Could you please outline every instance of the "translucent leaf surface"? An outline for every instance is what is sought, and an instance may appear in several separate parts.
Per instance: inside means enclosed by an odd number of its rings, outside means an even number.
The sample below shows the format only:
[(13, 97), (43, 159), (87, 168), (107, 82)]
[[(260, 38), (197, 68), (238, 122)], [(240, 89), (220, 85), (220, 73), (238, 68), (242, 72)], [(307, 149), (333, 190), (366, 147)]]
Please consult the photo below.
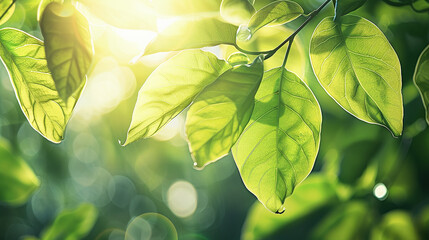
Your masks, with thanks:
[(298, 186), (292, 196), (286, 199), (285, 204), (286, 211), (281, 215), (276, 215), (271, 213), (261, 204), (257, 201), (250, 209), (243, 227), (242, 236), (242, 240), (265, 239), (270, 239), (270, 236), (279, 230), (295, 222), (322, 207), (328, 205), (332, 205), (338, 203), (338, 199), (336, 193), (336, 185), (326, 177), (322, 175), (317, 175), (311, 174), (303, 183)]
[(83, 88), (81, 88), (71, 97), (67, 100), (67, 104), (60, 98), (49, 70), (46, 62), (43, 42), (38, 39), (19, 30), (8, 28), (0, 30), (0, 56), (7, 69), (18, 100), (24, 113), (32, 127), (46, 138), (55, 143), (59, 143), (63, 138), (66, 125), (70, 117), (77, 100)]
[(207, 87), (196, 97), (187, 114), (186, 127), (186, 131), (191, 153), (196, 167), (201, 168), (208, 164), (217, 160), (226, 155), (239, 137), (251, 116), (254, 104), (254, 97), (261, 81), (263, 76), (263, 61), (260, 56), (250, 65), (239, 65), (225, 72), (212, 84)]
[(266, 25), (271, 24), (283, 24), (291, 21), (295, 19), (305, 12), (298, 3), (290, 1), (275, 1), (256, 12), (252, 17), (250, 21), (248, 26), (252, 33)]
[(47, 228), (42, 235), (41, 240), (54, 240), (58, 239), (71, 240), (78, 240), (83, 238), (90, 232), (94, 225), (97, 219), (98, 215), (98, 211), (96, 207), (88, 203), (84, 203), (75, 209), (67, 210), (63, 210), (56, 218), (50, 227)]
[[(0, 25), (8, 21), (13, 14), (15, 10), (15, 5), (14, 3), (0, 20)], [(0, 14), (3, 14), (13, 2), (13, 0), (1, 0), (0, 3)]]
[(365, 4), (367, 0), (336, 0), (335, 3), (335, 19), (336, 19), (351, 12), (356, 10), (361, 7)]
[(24, 160), (18, 157), (10, 151), (9, 145), (2, 139), (0, 139), (0, 202), (12, 205), (19, 205), (25, 203), (32, 194), (40, 185), (38, 178), (36, 177), (34, 173)]
[(264, 78), (256, 95), (255, 106), (251, 119), (235, 145), (232, 152), (243, 181), (248, 189), (272, 212), (280, 213), (284, 211), (284, 201), (290, 196), (297, 185), (307, 177), (313, 167), (319, 147), (322, 116), (319, 105), (311, 91), (301, 79), (294, 74), (282, 68), (276, 68), (265, 73)]
[(403, 122), (402, 85), (400, 62), (394, 50), (380, 29), (368, 20), (355, 16), (343, 16), (340, 23), (335, 23), (331, 17), (325, 18), (318, 26), (313, 34), (310, 45), (310, 56), (313, 69), (320, 83), (329, 95), (348, 112), (361, 120), (374, 124), (385, 126), (396, 136), (402, 135)]
[(245, 23), (247, 23), (250, 19), (255, 11), (255, 10), (252, 4), (247, 0), (223, 0), (220, 8), (222, 17), (229, 22), (238, 25)]
[(86, 81), (86, 76), (92, 61), (93, 53), (92, 42), (88, 22), (84, 16), (71, 5), (52, 2), (45, 9), (41, 21), (41, 30), (44, 37), (47, 62), (59, 94), (63, 99), (67, 99), (82, 88)]
[(158, 67), (148, 78), (140, 90), (125, 144), (127, 144), (141, 138), (150, 137), (189, 105), (200, 91), (205, 87), (213, 82), (223, 73), (231, 67), (224, 61), (219, 59), (211, 53), (198, 50), (188, 50), (180, 53), (170, 59)]
[(236, 33), (238, 28), (231, 24), (222, 21), (215, 17), (215, 18), (210, 17), (208, 18), (186, 18), (175, 22), (162, 31), (162, 32), (149, 43), (145, 50), (144, 54), (147, 55), (159, 52), (165, 52), (206, 47), (209, 46), (215, 46), (221, 44), (228, 44), (232, 45), (235, 44)]
[(429, 125), (429, 111), (428, 113), (429, 105), (429, 46), (427, 46), (423, 51), (421, 54), (417, 63), (414, 75), (414, 80), (415, 84), (419, 90), (426, 112), (426, 120)]

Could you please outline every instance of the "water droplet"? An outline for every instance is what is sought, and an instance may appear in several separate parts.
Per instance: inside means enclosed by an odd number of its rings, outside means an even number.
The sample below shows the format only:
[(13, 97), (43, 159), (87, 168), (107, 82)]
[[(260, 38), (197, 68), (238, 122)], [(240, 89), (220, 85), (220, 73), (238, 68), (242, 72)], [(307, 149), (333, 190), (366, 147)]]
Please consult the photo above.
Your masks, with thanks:
[(250, 29), (249, 29), (247, 25), (240, 25), (237, 31), (237, 40), (242, 41), (249, 41), (252, 37), (252, 33)]

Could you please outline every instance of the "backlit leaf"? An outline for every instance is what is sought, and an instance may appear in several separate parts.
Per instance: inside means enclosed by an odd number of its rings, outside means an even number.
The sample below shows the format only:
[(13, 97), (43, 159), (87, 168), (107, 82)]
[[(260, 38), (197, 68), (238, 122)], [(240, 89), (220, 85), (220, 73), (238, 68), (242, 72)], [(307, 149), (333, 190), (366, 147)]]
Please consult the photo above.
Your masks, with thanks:
[(50, 227), (48, 227), (42, 235), (41, 240), (54, 240), (58, 239), (71, 240), (78, 240), (83, 238), (90, 232), (94, 225), (97, 219), (98, 215), (98, 211), (96, 207), (88, 203), (84, 203), (75, 209), (67, 210), (63, 210), (56, 218)]
[(42, 15), (45, 9), (50, 3), (55, 2), (62, 3), (65, 1), (61, 0), (41, 0), (38, 6), (37, 13), (37, 20), (40, 21), (42, 17)]
[(67, 104), (60, 98), (49, 70), (46, 62), (43, 42), (38, 39), (19, 30), (8, 28), (0, 30), (0, 56), (7, 69), (18, 100), (24, 113), (32, 127), (46, 138), (55, 143), (59, 143), (63, 138), (66, 125), (71, 115), (73, 109), (82, 90), (82, 87), (71, 97), (67, 100)]
[(221, 9), (221, 16), (227, 21), (237, 25), (248, 22), (249, 20), (252, 16), (255, 11), (255, 10), (251, 3), (247, 0), (223, 0), (221, 6), (220, 11)]
[(251, 65), (239, 65), (225, 72), (212, 84), (207, 87), (196, 97), (187, 114), (186, 127), (186, 131), (192, 156), (196, 167), (201, 168), (208, 164), (217, 160), (226, 155), (239, 137), (251, 116), (254, 104), (254, 97), (261, 81), (263, 76), (263, 60), (259, 56)]
[(429, 125), (429, 111), (428, 113), (429, 105), (429, 46), (427, 46), (423, 51), (421, 54), (417, 63), (414, 75), (414, 82), (417, 87), (419, 90), (426, 112), (426, 120)]
[(292, 1), (276, 1), (266, 6), (255, 13), (252, 17), (249, 23), (248, 27), (253, 33), (261, 28), (266, 25), (271, 24), (276, 24), (280, 25), (291, 21), (295, 19), (305, 12), (304, 11), (301, 6), (297, 3)]
[(342, 17), (339, 23), (334, 22), (332, 17), (325, 18), (318, 26), (313, 34), (310, 45), (310, 56), (313, 69), (320, 83), (329, 95), (348, 112), (364, 122), (386, 126), (396, 136), (401, 135), (403, 126), (403, 109), (401, 88), (402, 84), (400, 62), (394, 50), (380, 29), (369, 21), (363, 18), (351, 15)]
[(19, 205), (25, 203), (32, 194), (39, 186), (40, 184), (38, 179), (33, 172), (26, 162), (11, 152), (9, 146), (4, 140), (0, 139), (0, 202), (6, 203), (12, 205)]
[[(0, 25), (8, 21), (13, 14), (15, 10), (15, 3), (12, 2), (14, 1), (12, 0), (0, 0), (0, 14), (2, 14), (8, 9), (4, 16), (0, 19)], [(13, 3), (13, 5), (10, 8), (8, 7)]]
[(159, 52), (165, 52), (182, 50), (187, 49), (191, 49), (217, 45), (222, 44), (228, 44), (232, 45), (235, 44), (236, 34), (238, 28), (231, 24), (222, 21), (215, 17), (215, 18), (210, 17), (208, 18), (187, 18), (176, 21), (161, 32), (149, 43), (145, 50), (144, 55), (147, 55)]
[(287, 197), (291, 195), (297, 185), (305, 179), (312, 169), (319, 147), (322, 116), (318, 103), (311, 91), (302, 80), (293, 73), (281, 68), (276, 68), (265, 73), (264, 78), (256, 95), (255, 106), (251, 119), (235, 145), (232, 152), (243, 181), (248, 189), (272, 212), (280, 213), (284, 211), (284, 203)]
[(270, 239), (269, 237), (281, 229), (292, 224), (324, 206), (336, 204), (339, 201), (336, 193), (336, 185), (326, 177), (322, 175), (312, 174), (297, 187), (295, 191), (285, 202), (285, 213), (278, 215), (273, 214), (267, 210), (263, 205), (257, 202), (250, 209), (243, 227), (242, 236), (242, 240), (265, 239)]
[(140, 90), (126, 141), (124, 145), (142, 138), (150, 137), (189, 105), (200, 91), (208, 85), (215, 81), (218, 77), (226, 71), (231, 68), (225, 61), (219, 59), (211, 53), (198, 50), (188, 50), (180, 53), (170, 59), (158, 67), (148, 78)]
[(82, 88), (86, 81), (86, 73), (88, 72), (93, 56), (92, 44), (88, 22), (84, 16), (71, 5), (52, 2), (45, 8), (41, 21), (41, 29), (45, 42), (45, 49), (48, 67), (51, 71), (52, 76), (55, 82), (56, 88), (59, 94), (63, 99), (67, 99), (77, 91)]
[(387, 240), (391, 239), (404, 240), (414, 240), (423, 239), (419, 235), (416, 228), (412, 218), (410, 214), (404, 211), (399, 210), (395, 210), (388, 213), (384, 215), (379, 225), (373, 228), (371, 236), (371, 240)]

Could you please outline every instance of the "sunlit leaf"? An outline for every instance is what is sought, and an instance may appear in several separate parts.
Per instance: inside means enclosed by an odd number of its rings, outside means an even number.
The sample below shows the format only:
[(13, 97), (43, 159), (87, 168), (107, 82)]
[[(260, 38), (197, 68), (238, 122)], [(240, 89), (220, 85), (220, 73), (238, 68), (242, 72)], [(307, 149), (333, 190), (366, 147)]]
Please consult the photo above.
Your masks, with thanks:
[(364, 202), (357, 201), (353, 201), (339, 206), (324, 219), (314, 230), (313, 235), (311, 239), (320, 240), (341, 239), (345, 240), (362, 239), (368, 239), (368, 231), (373, 221), (373, 216), (371, 210), (368, 205)]
[[(5, 14), (0, 20), (0, 25), (1, 25), (8, 21), (13, 14), (15, 10), (15, 4), (13, 0), (0, 0), (0, 15), (5, 13)], [(10, 8), (8, 7), (12, 4), (13, 4)], [(6, 11), (7, 9), (7, 13)]]
[(63, 99), (67, 99), (82, 88), (86, 81), (86, 73), (88, 72), (93, 56), (92, 44), (88, 22), (84, 16), (71, 5), (52, 2), (45, 8), (41, 21), (41, 30), (44, 37), (47, 62), (59, 94)]
[(71, 240), (78, 240), (83, 238), (90, 232), (94, 225), (97, 219), (98, 215), (98, 211), (96, 207), (89, 203), (85, 203), (74, 209), (68, 210), (63, 210), (56, 218), (50, 227), (45, 230), (41, 237), (42, 240), (54, 240), (58, 239)]
[(65, 1), (61, 0), (41, 0), (38, 6), (37, 13), (37, 21), (40, 21), (42, 17), (42, 15), (45, 9), (50, 3), (55, 2), (62, 3)]
[(403, 126), (403, 109), (401, 88), (402, 84), (400, 62), (394, 50), (380, 29), (368, 20), (357, 16), (343, 16), (340, 23), (335, 23), (331, 17), (325, 18), (318, 26), (313, 34), (310, 45), (310, 56), (313, 69), (320, 83), (329, 95), (348, 112), (364, 122), (386, 126), (396, 136), (401, 135)]
[(238, 28), (231, 24), (222, 21), (217, 18), (188, 18), (177, 21), (172, 24), (165, 29), (149, 43), (145, 50), (144, 54), (147, 55), (159, 52), (178, 51), (178, 50), (191, 49), (217, 45), (222, 44), (228, 44), (232, 45), (235, 44), (236, 33)]
[(237, 52), (232, 54), (228, 57), (227, 61), (230, 65), (235, 66), (239, 65), (246, 64), (250, 63), (250, 61), (249, 57), (245, 54), (240, 52)]
[(429, 106), (429, 44), (423, 51), (421, 54), (417, 63), (414, 75), (414, 82), (417, 87), (419, 90), (426, 112), (426, 120), (429, 125), (429, 110), (428, 112)]
[(274, 25), (278, 24), (283, 24), (291, 21), (295, 19), (305, 12), (298, 3), (290, 1), (276, 1), (266, 6), (255, 13), (252, 17), (248, 25), (249, 29), (253, 32), (257, 31), (264, 26), (270, 24)]
[(12, 205), (19, 205), (25, 203), (28, 199), (39, 186), (40, 184), (38, 179), (34, 173), (24, 160), (18, 157), (10, 151), (10, 147), (8, 145), (4, 140), (0, 139), (0, 202), (6, 203)]
[(210, 163), (219, 159), (227, 154), (238, 138), (249, 121), (254, 105), (254, 98), (263, 76), (263, 61), (260, 56), (250, 65), (239, 65), (225, 72), (212, 84), (207, 87), (196, 97), (187, 114), (186, 131), (192, 156), (196, 167), (201, 168)]
[(338, 18), (351, 12), (356, 10), (361, 7), (365, 4), (367, 0), (334, 0), (335, 8), (335, 15), (334, 19), (336, 20)]
[(419, 236), (412, 218), (411, 218), (410, 214), (404, 211), (396, 210), (397, 211), (392, 211), (384, 215), (382, 220), (380, 224), (373, 229), (371, 236), (371, 240), (387, 240), (391, 239), (402, 240), (414, 240), (423, 239), (419, 237)]
[(43, 42), (19, 30), (7, 28), (0, 30), (0, 56), (7, 69), (18, 100), (24, 113), (32, 127), (46, 138), (55, 143), (59, 143), (63, 138), (66, 125), (71, 115), (72, 111), (81, 92), (82, 88), (77, 91), (74, 95), (68, 99), (66, 104), (59, 96), (46, 62)]
[(283, 204), (286, 198), (291, 195), (297, 185), (307, 177), (313, 167), (319, 147), (322, 116), (318, 103), (311, 91), (299, 77), (283, 68), (276, 68), (265, 73), (264, 78), (256, 95), (255, 106), (251, 119), (233, 149), (233, 155), (242, 178), (246, 186), (270, 211), (280, 213), (284, 210)]
[(90, 13), (94, 15), (110, 25), (120, 28), (129, 29), (137, 29), (157, 31), (157, 20), (156, 15), (153, 10), (149, 6), (148, 2), (145, 0), (122, 0), (119, 2), (115, 0), (77, 0), (81, 3), (88, 9)]
[(250, 0), (223, 0), (220, 8), (222, 17), (229, 22), (238, 25), (248, 22), (249, 20), (252, 16), (255, 11), (254, 7), (252, 5), (249, 1)]
[(145, 213), (135, 218), (128, 224), (125, 236), (125, 240), (135, 240), (148, 239), (171, 240), (177, 240), (178, 238), (177, 232), (174, 226), (170, 220), (164, 216), (156, 213)]
[(286, 200), (284, 205), (286, 209), (284, 213), (280, 215), (274, 214), (266, 210), (264, 206), (257, 201), (250, 209), (243, 227), (242, 236), (242, 240), (265, 239), (269, 239), (270, 236), (279, 230), (293, 223), (319, 209), (324, 206), (338, 204), (338, 199), (336, 193), (336, 187), (333, 182), (323, 175), (311, 174), (307, 179), (298, 186), (293, 194), (288, 198)]
[(181, 1), (175, 0), (156, 0), (151, 2), (157, 12), (163, 15), (171, 15), (176, 16), (174, 15), (203, 14), (219, 14), (219, 11), (222, 0), (179, 0)]
[(158, 67), (148, 78), (140, 90), (136, 105), (134, 109), (131, 125), (128, 131), (127, 139), (124, 145), (142, 138), (150, 137), (189, 105), (200, 91), (205, 87), (213, 82), (223, 73), (231, 67), (224, 61), (219, 59), (211, 53), (198, 50), (188, 50), (180, 53), (170, 59)]

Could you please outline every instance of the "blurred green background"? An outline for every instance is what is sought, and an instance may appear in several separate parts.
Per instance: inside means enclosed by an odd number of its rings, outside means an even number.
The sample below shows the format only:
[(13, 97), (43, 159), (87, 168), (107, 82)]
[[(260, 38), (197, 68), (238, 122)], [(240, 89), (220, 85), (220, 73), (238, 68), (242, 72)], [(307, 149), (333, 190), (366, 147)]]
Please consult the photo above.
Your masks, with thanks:
[[(429, 135), (419, 94), (412, 81), (413, 72), (419, 55), (429, 42), (429, 13), (415, 13), (410, 7), (392, 7), (379, 0), (367, 2), (365, 6), (354, 13), (372, 21), (383, 31), (397, 52), (402, 64), (404, 108), (404, 135), (396, 139), (384, 128), (363, 123), (345, 112), (324, 92), (313, 75), (308, 58), (308, 45), (312, 32), (320, 20), (333, 14), (332, 3), (298, 35), (289, 65), (309, 84), (319, 101), (323, 111), (323, 122), (321, 147), (313, 172), (286, 202), (284, 215), (275, 215), (266, 210), (244, 186), (230, 155), (200, 171), (194, 169), (184, 134), (184, 114), (179, 115), (154, 137), (123, 147), (117, 142), (124, 140), (139, 89), (149, 74), (172, 54), (155, 54), (131, 63), (155, 34), (147, 31), (117, 29), (92, 16), (90, 8), (80, 7), (90, 21), (96, 56), (88, 82), (68, 127), (64, 141), (58, 145), (50, 143), (31, 128), (18, 105), (6, 69), (0, 66), (0, 158), (9, 160), (0, 162), (0, 173), (11, 172), (17, 163), (27, 163), (36, 175), (31, 177), (27, 171), (17, 171), (19, 180), (32, 182), (34, 189), (26, 189), (34, 193), (25, 201), (0, 202), (0, 239), (24, 239), (25, 235), (52, 239), (55, 223), (61, 217), (75, 211), (76, 218), (70, 222), (76, 229), (82, 220), (91, 227), (91, 216), (95, 223), (92, 229), (79, 229), (86, 233), (69, 239), (78, 239), (85, 235), (85, 239), (123, 239), (128, 225), (138, 240), (148, 233), (163, 239), (173, 238), (171, 222), (181, 239), (429, 239)], [(39, 0), (17, 0), (13, 15), (0, 27), (15, 27), (42, 39), (36, 17)], [(297, 21), (254, 37), (254, 42), (248, 43), (248, 48), (273, 48), (306, 19), (300, 17)], [(13, 194), (8, 187), (16, 183), (3, 177), (0, 181), (0, 194)], [(308, 13), (319, 6), (323, 1), (303, 1), (298, 1)], [(224, 47), (207, 48), (223, 58), (235, 50)], [(281, 66), (282, 57), (281, 53), (269, 63), (273, 66)], [(146, 213), (157, 213), (161, 215), (146, 215), (140, 223), (133, 218)], [(158, 20), (161, 27), (169, 23), (169, 19)], [(270, 0), (257, 0), (256, 4), (261, 6)], [(59, 239), (66, 239), (68, 228)]]

